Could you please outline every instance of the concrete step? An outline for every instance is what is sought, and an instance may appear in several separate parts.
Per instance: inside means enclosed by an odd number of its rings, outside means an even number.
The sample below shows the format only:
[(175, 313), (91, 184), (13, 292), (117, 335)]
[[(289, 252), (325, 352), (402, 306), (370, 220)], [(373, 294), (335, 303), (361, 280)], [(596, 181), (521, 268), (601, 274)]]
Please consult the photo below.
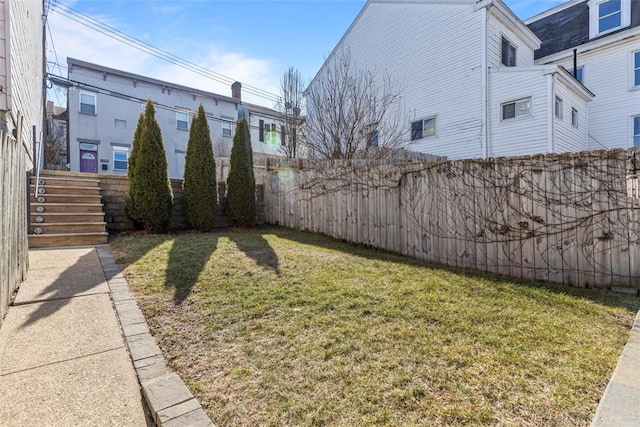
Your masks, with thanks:
[[(75, 212), (90, 213), (103, 213), (103, 204), (99, 203), (58, 203), (38, 203), (32, 200), (30, 207), (30, 211), (32, 214), (41, 213), (71, 213)], [(38, 212), (38, 207), (42, 207), (45, 210), (42, 212)]]
[(47, 204), (51, 203), (60, 204), (101, 204), (101, 195), (84, 195), (62, 194), (44, 194), (39, 196), (38, 199), (43, 199), (40, 201), (35, 199), (32, 193), (31, 198), (31, 204), (36, 203)]
[(106, 244), (107, 242), (108, 233), (104, 232), (98, 232), (94, 233), (84, 233), (62, 234), (45, 234), (39, 235), (31, 234), (28, 236), (30, 248), (53, 247), (62, 246), (72, 246), (91, 245)]
[[(30, 234), (60, 234), (91, 233), (98, 233), (106, 231), (106, 222), (67, 222), (65, 223), (32, 223), (30, 227)], [(37, 233), (36, 229), (42, 229), (42, 233)]]
[[(61, 194), (84, 195), (100, 195), (100, 187), (82, 187), (68, 186), (46, 185), (42, 185), (38, 187), (38, 195)], [(35, 190), (35, 185), (32, 184), (30, 187), (30, 193), (33, 194)]]
[(93, 222), (95, 223), (100, 222), (104, 222), (104, 213), (98, 212), (90, 213), (92, 212), (77, 211), (79, 212), (72, 212), (54, 213), (50, 212), (36, 213), (31, 213), (30, 219), (33, 226), (41, 224), (64, 223)]
[[(51, 176), (45, 176), (41, 175), (40, 178), (41, 183), (40, 186), (67, 186), (76, 187), (99, 188), (99, 180), (95, 179), (90, 179), (73, 177)], [(31, 176), (30, 184), (35, 186), (36, 180), (36, 176)]]

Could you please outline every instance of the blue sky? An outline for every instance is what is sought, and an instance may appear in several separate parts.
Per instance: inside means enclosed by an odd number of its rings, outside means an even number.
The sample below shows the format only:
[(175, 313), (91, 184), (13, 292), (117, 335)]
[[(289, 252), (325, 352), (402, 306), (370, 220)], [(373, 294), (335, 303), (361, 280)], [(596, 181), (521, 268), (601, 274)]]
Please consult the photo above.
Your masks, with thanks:
[[(364, 5), (366, 0), (68, 0), (46, 0), (50, 6), (48, 16), (49, 27), (47, 53), (49, 61), (57, 61), (64, 66), (68, 56), (102, 65), (230, 96), (229, 85), (193, 73), (144, 53), (85, 26), (68, 17), (74, 10), (87, 15), (138, 39), (223, 75), (277, 95), (280, 77), (290, 65), (299, 69), (305, 79), (311, 79)], [(564, 0), (506, 0), (507, 4), (522, 20), (562, 3)], [(243, 100), (273, 107), (271, 99), (254, 96), (247, 91), (243, 95)], [(49, 66), (49, 72), (66, 76), (66, 69)], [(63, 93), (57, 90), (56, 104), (64, 104)], [(74, 8), (62, 14), (65, 5)]]

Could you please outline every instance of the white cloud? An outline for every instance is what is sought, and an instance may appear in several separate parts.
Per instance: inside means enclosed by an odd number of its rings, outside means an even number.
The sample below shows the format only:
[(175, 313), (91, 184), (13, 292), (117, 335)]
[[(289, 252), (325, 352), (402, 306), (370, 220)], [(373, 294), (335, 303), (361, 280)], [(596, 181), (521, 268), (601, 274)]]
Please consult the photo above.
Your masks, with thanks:
[[(66, 58), (70, 57), (116, 69), (146, 76), (227, 96), (231, 95), (230, 84), (221, 83), (150, 55), (68, 18), (53, 10), (49, 15), (49, 24), (58, 60), (61, 65), (66, 66)], [(246, 90), (249, 85), (277, 94), (280, 76), (274, 70), (274, 65), (267, 60), (252, 57), (240, 52), (227, 52), (212, 44), (205, 45), (193, 43), (192, 46), (200, 46), (197, 51), (170, 52), (175, 55), (195, 63), (207, 69), (241, 82), (245, 85), (243, 100), (273, 108), (273, 103), (269, 100), (252, 95)], [(120, 27), (117, 23), (104, 16), (93, 17), (114, 28)], [(55, 61), (51, 40), (48, 40), (47, 61)], [(56, 69), (52, 71), (66, 76), (66, 69)], [(150, 40), (145, 41), (161, 48), (164, 46)], [(184, 40), (179, 44), (183, 47), (190, 44)]]

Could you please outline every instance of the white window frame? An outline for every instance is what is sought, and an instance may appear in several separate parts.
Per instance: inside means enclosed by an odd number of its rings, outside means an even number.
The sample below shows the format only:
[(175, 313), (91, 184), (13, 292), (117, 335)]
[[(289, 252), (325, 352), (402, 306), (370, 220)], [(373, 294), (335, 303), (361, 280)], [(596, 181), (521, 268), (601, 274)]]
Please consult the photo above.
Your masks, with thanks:
[[(584, 85), (585, 83), (585, 67), (583, 66), (578, 66), (577, 69), (580, 74), (581, 74), (581, 78), (580, 79), (576, 77), (575, 76), (576, 80), (577, 80)], [(572, 69), (568, 72), (572, 75), (570, 76), (574, 76), (574, 70)]]
[[(525, 97), (505, 102), (500, 104), (500, 108), (499, 112), (501, 121), (508, 121), (532, 116), (532, 97)], [(504, 107), (511, 104), (514, 104), (514, 117), (505, 117), (504, 111)], [(518, 114), (518, 104), (521, 104), (526, 102), (527, 106), (527, 110), (526, 114)]]
[[(630, 147), (640, 147), (640, 115), (636, 115), (631, 117), (631, 142)], [(635, 127), (636, 119), (638, 122), (638, 128)], [(636, 138), (638, 138), (638, 145), (636, 145)]]
[[(83, 91), (79, 91), (79, 105), (78, 112), (81, 114), (93, 115), (97, 115), (97, 94), (94, 92)], [(82, 98), (83, 94), (85, 96), (89, 96), (93, 98), (93, 112), (86, 112), (82, 111), (82, 104), (83, 106)], [(86, 103), (85, 103), (85, 105), (91, 105)]]
[[(507, 37), (503, 35), (502, 34), (501, 41), (501, 65), (504, 66), (509, 67), (513, 67), (517, 66), (517, 55), (518, 47)], [(505, 64), (504, 59), (504, 42), (507, 42), (508, 46), (512, 48), (513, 50), (513, 64), (511, 65)]]
[(555, 96), (554, 105), (554, 114), (556, 118), (562, 120), (563, 118), (563, 111), (564, 107), (563, 100), (560, 96)]
[(630, 25), (631, 11), (631, 0), (620, 0), (621, 5), (620, 9), (621, 19), (621, 25), (602, 31), (599, 30), (601, 18), (599, 14), (600, 10), (600, 5), (615, 0), (591, 0), (588, 2), (590, 18), (589, 28), (590, 38), (593, 38), (616, 31), (622, 28), (628, 27)]
[[(184, 111), (176, 111), (176, 129), (188, 131), (189, 129), (189, 113)], [(180, 127), (180, 126), (181, 121), (182, 122), (186, 123), (185, 127)], [(181, 120), (181, 118), (185, 118), (187, 120)]]
[(572, 107), (571, 112), (571, 122), (573, 127), (578, 128), (579, 126), (579, 113), (577, 109)]
[[(416, 120), (413, 120), (410, 125), (410, 135), (411, 141), (414, 141), (427, 138), (433, 138), (437, 137), (438, 133), (438, 124), (437, 115), (433, 115)], [(429, 121), (433, 120), (433, 134), (425, 134), (425, 122)], [(414, 137), (414, 124), (420, 122), (421, 122), (421, 132), (419, 137)]]
[[(233, 137), (233, 122), (228, 120), (222, 119), (221, 122), (221, 133), (223, 137)], [(225, 130), (228, 130), (228, 136), (226, 133), (225, 135)]]
[[(115, 171), (119, 171), (126, 172), (128, 169), (129, 149), (125, 147), (114, 146), (113, 149), (113, 170)], [(124, 169), (115, 167), (117, 162), (122, 162), (122, 160), (116, 160), (116, 153), (125, 153), (126, 155), (126, 166)]]
[[(633, 89), (640, 89), (640, 50), (631, 52), (630, 64), (631, 76), (630, 75), (631, 87)], [(638, 81), (636, 81), (636, 74), (638, 74)]]

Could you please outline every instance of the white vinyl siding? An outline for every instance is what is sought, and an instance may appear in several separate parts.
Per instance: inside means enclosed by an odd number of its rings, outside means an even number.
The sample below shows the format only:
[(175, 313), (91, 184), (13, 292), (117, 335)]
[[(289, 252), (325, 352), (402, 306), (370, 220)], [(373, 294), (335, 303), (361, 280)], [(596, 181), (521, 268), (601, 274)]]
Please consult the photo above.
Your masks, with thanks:
[[(402, 99), (405, 109), (398, 114), (404, 119), (406, 132), (403, 139), (410, 150), (446, 156), (452, 158), (482, 157), (482, 55), (482, 13), (474, 11), (475, 4), (429, 4), (420, 2), (410, 3), (368, 3), (357, 21), (344, 36), (342, 42), (334, 52), (339, 53), (343, 48), (350, 49), (352, 59), (358, 67), (368, 68), (378, 72), (385, 70), (398, 81), (402, 89)], [(429, 117), (438, 114), (437, 136), (411, 141), (410, 122)], [(463, 102), (451, 93), (465, 94)], [(466, 28), (463, 33), (458, 28)]]
[[(515, 68), (502, 68), (503, 71), (490, 73), (490, 81), (491, 93), (489, 102), (490, 124), (489, 157), (512, 156), (542, 153), (547, 152), (547, 112), (550, 107), (546, 102), (547, 84), (543, 72), (529, 71), (519, 71)], [(502, 106), (512, 102), (520, 102), (530, 99), (529, 108), (529, 114), (505, 120), (502, 119), (503, 110)]]
[[(583, 99), (579, 98), (569, 87), (565, 86), (560, 79), (556, 79), (554, 86), (554, 99), (560, 99), (562, 102), (564, 120), (554, 120), (553, 124), (554, 128), (554, 151), (559, 153), (566, 152), (570, 152), (583, 151), (587, 150), (587, 125), (586, 121), (587, 115), (587, 107)], [(574, 109), (578, 121), (575, 127), (572, 122)]]
[(534, 52), (522, 41), (518, 39), (517, 35), (510, 30), (501, 22), (492, 15), (488, 22), (488, 38), (487, 42), (488, 54), (488, 63), (490, 67), (504, 67), (502, 60), (502, 42), (504, 38), (516, 48), (516, 54), (515, 63), (517, 67), (528, 67), (534, 65)]
[[(638, 40), (631, 40), (626, 42), (578, 53), (579, 66), (584, 66), (586, 87), (596, 95), (588, 105), (587, 117), (583, 117), (582, 121), (588, 122), (588, 150), (599, 149), (624, 148), (630, 147), (629, 117), (639, 114), (640, 98), (640, 90), (633, 89), (632, 57), (640, 46)], [(568, 52), (566, 57), (553, 63), (569, 69), (573, 69), (573, 59), (572, 52)], [(537, 63), (546, 64), (544, 57)]]

